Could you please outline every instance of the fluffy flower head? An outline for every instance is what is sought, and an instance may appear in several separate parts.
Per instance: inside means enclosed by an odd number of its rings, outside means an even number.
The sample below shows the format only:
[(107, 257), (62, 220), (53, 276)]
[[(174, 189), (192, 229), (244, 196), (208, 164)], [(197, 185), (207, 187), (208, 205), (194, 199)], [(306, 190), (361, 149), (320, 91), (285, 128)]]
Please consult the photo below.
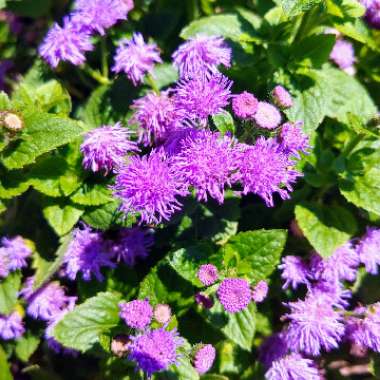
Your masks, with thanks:
[(124, 72), (136, 87), (140, 83), (142, 83), (144, 77), (147, 72), (150, 73), (153, 69), (155, 63), (161, 63), (162, 61), (156, 44), (152, 43), (149, 44), (145, 43), (143, 36), (139, 33), (134, 33), (131, 39), (125, 39), (121, 40), (114, 59), (115, 63), (112, 69), (114, 72), (119, 73)]
[(378, 29), (380, 29), (380, 0), (362, 0), (361, 2), (366, 8), (365, 19), (369, 25), (373, 28)]
[(148, 300), (135, 300), (125, 303), (119, 303), (120, 312), (120, 316), (125, 322), (129, 327), (138, 329), (142, 330), (151, 323), (153, 313), (153, 309)]
[(17, 236), (12, 238), (3, 237), (1, 240), (0, 256), (2, 256), (4, 261), (7, 265), (8, 270), (13, 271), (27, 266), (27, 262), (26, 260), (32, 253), (31, 248), (27, 246), (24, 240), (21, 236)]
[(293, 106), (293, 102), (292, 98), (290, 94), (283, 86), (279, 85), (273, 89), (272, 94), (273, 100), (276, 105), (281, 108), (289, 108)]
[(356, 249), (359, 255), (361, 261), (365, 266), (367, 272), (374, 275), (378, 274), (378, 265), (380, 265), (380, 229), (368, 227), (366, 233), (362, 238)]
[(251, 301), (251, 291), (249, 283), (245, 279), (233, 278), (228, 278), (223, 280), (218, 289), (217, 294), (220, 302), (223, 306), (226, 311), (230, 313), (235, 313), (246, 309)]
[(168, 304), (159, 304), (155, 306), (153, 314), (156, 321), (162, 324), (165, 324), (169, 322), (171, 318), (171, 310)]
[(265, 129), (273, 129), (279, 126), (281, 122), (281, 114), (276, 107), (269, 103), (260, 101), (257, 106), (256, 112), (254, 116), (255, 121), (258, 126)]
[(240, 94), (233, 97), (232, 102), (232, 107), (234, 114), (238, 117), (242, 119), (246, 119), (251, 118), (255, 115), (258, 107), (258, 101), (256, 97), (252, 94), (248, 92), (244, 91), (244, 92)]
[(198, 271), (197, 275), (198, 279), (202, 282), (203, 285), (208, 286), (213, 284), (217, 281), (219, 276), (217, 268), (212, 264), (203, 264), (205, 265), (201, 265)]
[(308, 284), (308, 266), (305, 262), (301, 257), (289, 255), (282, 258), (282, 262), (278, 267), (282, 272), (281, 276), (284, 282), (283, 288), (287, 289), (290, 285), (294, 290), (301, 284)]
[(252, 298), (256, 303), (260, 303), (264, 301), (264, 300), (267, 296), (269, 289), (268, 284), (266, 281), (262, 280), (255, 285), (252, 291)]
[(16, 339), (20, 337), (24, 334), (25, 330), (23, 323), (22, 318), (18, 312), (15, 311), (8, 315), (0, 315), (0, 338), (4, 340), (9, 340)]
[(288, 352), (289, 348), (287, 342), (285, 333), (279, 332), (281, 333), (276, 333), (267, 338), (262, 344), (259, 349), (259, 359), (266, 369), (272, 366), (273, 361), (280, 359), (285, 356)]
[(216, 355), (216, 351), (214, 347), (210, 344), (206, 344), (197, 350), (194, 356), (193, 363), (194, 361), (194, 366), (197, 372), (202, 375), (210, 370), (215, 360)]
[(286, 122), (281, 127), (281, 131), (279, 137), (281, 147), (286, 154), (291, 155), (297, 158), (300, 158), (300, 152), (307, 154), (310, 147), (309, 142), (309, 138), (302, 130), (299, 123), (292, 124), (294, 123)]
[(330, 54), (330, 58), (339, 68), (343, 70), (352, 67), (356, 60), (355, 55), (354, 48), (351, 42), (342, 39), (338, 39), (335, 44)]

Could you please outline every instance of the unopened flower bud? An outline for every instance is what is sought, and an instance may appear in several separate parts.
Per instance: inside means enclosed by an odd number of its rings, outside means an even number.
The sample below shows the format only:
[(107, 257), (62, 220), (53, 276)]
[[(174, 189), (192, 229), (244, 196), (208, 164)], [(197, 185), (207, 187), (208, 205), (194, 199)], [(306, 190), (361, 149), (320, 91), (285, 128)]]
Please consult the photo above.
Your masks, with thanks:
[(156, 320), (158, 322), (162, 324), (168, 323), (171, 318), (171, 310), (169, 306), (165, 304), (157, 304), (154, 310), (154, 317)]
[(282, 86), (278, 85), (273, 89), (272, 94), (273, 100), (278, 107), (283, 108), (288, 108), (292, 107), (293, 103), (293, 102), (292, 98), (289, 92)]
[(130, 344), (130, 340), (128, 336), (124, 335), (121, 335), (114, 337), (111, 343), (111, 349), (112, 353), (118, 357), (121, 357), (126, 356), (127, 352), (128, 354)]
[(15, 113), (9, 112), (5, 112), (1, 114), (1, 121), (4, 127), (10, 130), (15, 132), (19, 131), (23, 129), (24, 125), (23, 121), (21, 117)]

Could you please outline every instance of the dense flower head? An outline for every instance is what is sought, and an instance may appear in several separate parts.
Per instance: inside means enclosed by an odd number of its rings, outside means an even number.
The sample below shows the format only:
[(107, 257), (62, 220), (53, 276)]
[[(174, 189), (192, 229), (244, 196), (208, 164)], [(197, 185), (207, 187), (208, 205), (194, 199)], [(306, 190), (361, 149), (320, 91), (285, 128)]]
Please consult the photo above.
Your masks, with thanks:
[(235, 278), (228, 278), (222, 281), (217, 291), (217, 294), (220, 302), (223, 306), (226, 311), (230, 313), (236, 313), (243, 310), (247, 308), (252, 299), (250, 284), (245, 279)]
[(273, 362), (272, 365), (265, 375), (266, 380), (321, 380), (322, 378), (319, 373), (318, 369), (313, 361), (309, 359), (305, 358), (298, 354), (293, 353)]
[(25, 330), (22, 318), (18, 312), (15, 311), (8, 315), (0, 315), (0, 339), (9, 340), (16, 339), (20, 337), (24, 334)]
[(205, 265), (201, 265), (198, 271), (197, 275), (198, 279), (203, 283), (201, 284), (208, 286), (213, 284), (217, 281), (219, 276), (218, 271), (218, 269), (212, 264), (203, 264)]
[(23, 268), (27, 266), (27, 259), (32, 253), (31, 248), (27, 246), (24, 239), (20, 236), (16, 236), (12, 238), (3, 237), (1, 240), (0, 255), (3, 259), (4, 263), (7, 263), (8, 270), (12, 271)]
[(281, 147), (286, 154), (295, 156), (296, 158), (300, 158), (300, 152), (307, 154), (310, 148), (309, 142), (309, 138), (302, 130), (300, 123), (292, 123), (288, 122), (281, 125), (281, 130), (279, 135), (279, 139)]
[(114, 125), (103, 126), (92, 130), (86, 134), (84, 141), (81, 145), (80, 149), (83, 155), (83, 167), (87, 170), (91, 170), (94, 172), (103, 171), (107, 173), (113, 170), (124, 163), (125, 157), (129, 152), (136, 152), (138, 149), (136, 143), (130, 140), (130, 136), (131, 132), (126, 128), (122, 127), (119, 122)]
[(258, 103), (254, 118), (255, 121), (258, 126), (265, 129), (273, 129), (279, 126), (281, 122), (281, 113), (276, 107), (271, 104), (267, 102), (260, 101)]
[(264, 300), (267, 296), (269, 289), (268, 284), (265, 280), (261, 280), (255, 285), (252, 291), (252, 298), (256, 303), (260, 303), (264, 301)]
[(246, 91), (245, 91), (240, 94), (234, 96), (232, 100), (232, 108), (235, 115), (241, 119), (245, 119), (252, 118), (255, 114), (257, 110), (259, 101), (257, 99), (254, 95)]
[(323, 298), (325, 299), (327, 303), (339, 308), (345, 308), (349, 306), (349, 302), (352, 296), (352, 292), (344, 287), (344, 286), (339, 280), (335, 279), (336, 280), (320, 280), (312, 284), (309, 288), (309, 293), (310, 297)]
[(137, 260), (145, 259), (148, 255), (150, 247), (153, 245), (154, 241), (152, 230), (140, 228), (141, 227), (135, 227), (131, 228), (125, 228), (118, 231), (118, 235), (116, 239), (110, 242), (110, 248), (113, 254), (118, 262), (122, 261), (129, 266), (132, 267), (135, 265)]
[(289, 321), (289, 323), (286, 334), (290, 347), (297, 351), (303, 352), (309, 355), (315, 356), (319, 355), (322, 349), (329, 351), (334, 348), (337, 348), (344, 332), (344, 326), (341, 314), (335, 310), (327, 298), (322, 295), (318, 296), (312, 295), (301, 301), (291, 302), (286, 305), (290, 308), (290, 313), (285, 315)]
[(380, 302), (366, 307), (360, 307), (354, 310), (354, 315), (349, 317), (346, 322), (346, 338), (351, 342), (363, 348), (368, 348), (376, 352), (380, 352)]
[(289, 347), (287, 343), (286, 336), (283, 332), (279, 332), (272, 335), (265, 339), (261, 345), (259, 349), (259, 359), (266, 369), (272, 366), (272, 362), (282, 358), (288, 353)]
[(73, 238), (67, 250), (63, 260), (64, 266), (64, 271), (67, 277), (72, 280), (76, 280), (77, 274), (81, 272), (83, 280), (88, 281), (94, 276), (98, 281), (103, 281), (103, 276), (100, 269), (103, 267), (115, 268), (115, 264), (111, 262), (111, 256), (105, 248), (104, 240), (101, 233), (93, 230), (89, 227), (82, 224), (82, 228), (78, 228), (73, 231)]
[(226, 44), (222, 37), (214, 36), (208, 36), (198, 35), (198, 36), (191, 38), (180, 46), (173, 54), (173, 63), (179, 70), (181, 78), (189, 78), (216, 73), (220, 64), (228, 68), (231, 66), (231, 49)]
[(162, 63), (157, 45), (153, 43), (146, 44), (141, 33), (134, 33), (131, 39), (124, 39), (120, 41), (114, 59), (115, 64), (112, 69), (114, 72), (119, 73), (124, 72), (132, 83), (136, 86), (143, 81), (143, 79), (146, 73), (151, 73), (155, 64), (156, 63)]
[(235, 179), (241, 183), (243, 187), (243, 194), (253, 193), (259, 195), (265, 202), (268, 207), (273, 207), (273, 194), (277, 192), (283, 199), (289, 199), (289, 193), (293, 190), (292, 185), (301, 174), (295, 170), (291, 159), (282, 151), (281, 147), (276, 140), (272, 138), (266, 139), (263, 137), (259, 137), (253, 146), (243, 145), (240, 153), (238, 162), (239, 168)]
[(34, 292), (33, 289), (34, 281), (34, 277), (29, 277), (26, 281), (26, 283), (20, 294), (23, 295), (28, 305), (27, 308), (27, 314), (33, 318), (47, 321), (51, 321), (53, 319), (63, 310), (67, 309), (70, 305), (76, 301), (76, 297), (70, 297), (66, 295), (63, 287), (57, 282), (51, 282), (43, 286)]
[(162, 140), (167, 134), (172, 132), (175, 129), (181, 127), (182, 120), (184, 119), (184, 113), (175, 106), (173, 98), (170, 96), (168, 91), (158, 94), (151, 92), (141, 98), (134, 101), (132, 107), (136, 111), (130, 121), (138, 124), (139, 130), (138, 128), (139, 141), (148, 146), (154, 142)]
[(338, 39), (335, 44), (330, 54), (330, 58), (339, 68), (343, 70), (352, 67), (356, 60), (355, 55), (354, 48), (351, 42), (347, 41), (343, 39)]
[(366, 233), (361, 239), (359, 243), (356, 248), (359, 255), (361, 261), (364, 265), (367, 272), (374, 275), (378, 274), (378, 265), (380, 265), (380, 229), (368, 227)]
[(80, 65), (84, 63), (86, 59), (84, 54), (88, 51), (92, 51), (93, 47), (91, 42), (89, 30), (81, 29), (79, 25), (71, 20), (69, 17), (65, 17), (63, 23), (62, 27), (57, 24), (54, 24), (47, 34), (39, 49), (39, 53), (53, 68), (57, 67), (60, 61), (68, 61), (75, 65)]
[(220, 203), (224, 202), (224, 190), (225, 186), (231, 186), (231, 181), (232, 175), (237, 169), (237, 157), (236, 144), (235, 140), (228, 136), (221, 137), (219, 133), (206, 130), (185, 138), (182, 143), (182, 149), (177, 155), (173, 157), (173, 164), (174, 168), (183, 174), (185, 181), (195, 189), (198, 201), (207, 201), (209, 195)]
[(210, 344), (205, 344), (207, 345), (203, 345), (195, 352), (193, 360), (194, 366), (197, 372), (202, 375), (210, 370), (215, 360), (216, 355), (216, 351), (214, 347)]
[(366, 8), (365, 19), (369, 25), (373, 28), (378, 29), (380, 29), (380, 0), (361, 0), (361, 2)]
[(153, 309), (148, 300), (135, 300), (125, 303), (119, 303), (120, 312), (120, 316), (125, 322), (129, 327), (142, 330), (143, 329), (150, 324), (153, 314)]
[(192, 126), (187, 126), (180, 128), (175, 129), (172, 131), (166, 134), (164, 142), (162, 146), (163, 150), (167, 153), (168, 156), (174, 156), (180, 153), (184, 147), (184, 141), (188, 139), (194, 140), (198, 135), (202, 133), (202, 130), (196, 128)]
[(125, 20), (129, 11), (133, 8), (133, 1), (115, 0), (75, 0), (75, 9), (76, 11), (73, 17), (76, 22), (93, 31), (95, 31), (103, 35), (105, 34), (105, 30), (111, 27), (120, 20)]
[(171, 318), (171, 310), (168, 304), (157, 304), (154, 309), (153, 314), (156, 321), (162, 324), (165, 324), (169, 322)]
[(278, 268), (282, 271), (281, 276), (284, 282), (283, 288), (287, 288), (290, 286), (295, 290), (299, 285), (304, 284), (308, 284), (308, 277), (309, 269), (307, 263), (299, 256), (288, 255), (282, 258), (282, 262)]
[(168, 331), (164, 328), (158, 328), (160, 329), (150, 330), (142, 334), (135, 337), (131, 337), (132, 341), (130, 347), (130, 351), (129, 360), (136, 362), (137, 366), (149, 376), (156, 372), (160, 372), (168, 369), (170, 365), (175, 364), (178, 357), (177, 348), (182, 345), (183, 341), (178, 335), (175, 330)]
[(177, 197), (187, 195), (187, 187), (183, 180), (181, 173), (174, 169), (169, 158), (166, 158), (162, 151), (151, 151), (149, 155), (141, 157), (131, 157), (127, 165), (121, 168), (117, 174), (114, 189), (115, 195), (122, 200), (121, 210), (126, 213), (135, 212), (140, 213), (142, 222), (159, 224), (162, 220), (169, 220), (172, 214), (179, 210), (182, 206)]
[(231, 93), (232, 82), (226, 77), (220, 74), (215, 74), (210, 77), (200, 76), (187, 80), (183, 80), (179, 82), (175, 90), (175, 101), (178, 108), (186, 113), (189, 120), (197, 121), (204, 125), (207, 123), (208, 117), (222, 112), (225, 107), (229, 104)]
[(278, 85), (273, 89), (272, 93), (272, 97), (274, 102), (278, 107), (283, 108), (289, 108), (293, 106), (293, 102), (292, 98), (290, 94), (283, 86), (279, 85)]

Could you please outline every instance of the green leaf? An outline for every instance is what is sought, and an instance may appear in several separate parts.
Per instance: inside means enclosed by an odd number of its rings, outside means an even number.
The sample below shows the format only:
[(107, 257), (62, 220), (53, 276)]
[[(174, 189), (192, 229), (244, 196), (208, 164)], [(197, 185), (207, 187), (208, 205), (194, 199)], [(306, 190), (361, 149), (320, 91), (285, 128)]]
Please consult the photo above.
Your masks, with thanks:
[(19, 289), (20, 291), (21, 279), (21, 273), (18, 271), (11, 273), (4, 279), (0, 282), (0, 314), (10, 314), (14, 309), (17, 304)]
[(5, 199), (10, 199), (20, 195), (27, 191), (31, 184), (29, 179), (25, 178), (25, 174), (20, 171), (7, 171), (1, 176), (0, 183), (0, 198)]
[(119, 202), (115, 201), (102, 205), (100, 207), (96, 207), (86, 210), (86, 211), (82, 218), (86, 223), (95, 228), (105, 230), (109, 229), (119, 218), (120, 214), (119, 207)]
[(109, 89), (109, 85), (102, 85), (92, 92), (92, 93), (84, 108), (83, 113), (83, 120), (88, 126), (92, 128), (96, 128), (100, 126), (104, 121), (100, 112), (101, 106), (104, 100), (105, 95)]
[(82, 207), (77, 205), (62, 203), (64, 202), (57, 203), (53, 203), (53, 201), (49, 201), (47, 205), (43, 209), (43, 214), (47, 220), (50, 225), (59, 236), (64, 235), (71, 231), (73, 227), (78, 221), (84, 211)]
[(289, 16), (295, 16), (310, 9), (317, 4), (321, 3), (323, 1), (321, 0), (274, 0), (276, 4), (281, 5), (285, 13)]
[(240, 312), (232, 314), (224, 311), (223, 307), (219, 302), (215, 302), (214, 306), (208, 310), (202, 312), (208, 322), (215, 328), (221, 331), (229, 339), (243, 349), (249, 351), (251, 350), (255, 333), (255, 315), (256, 309), (254, 304), (252, 303), (244, 310)]
[(95, 343), (99, 342), (100, 335), (108, 332), (113, 328), (117, 326), (119, 322), (119, 309), (118, 305), (121, 300), (120, 295), (108, 292), (102, 292), (96, 296), (87, 300), (82, 304), (74, 308), (74, 310), (65, 315), (63, 319), (56, 326), (53, 333), (56, 340), (64, 346), (84, 352), (91, 348)]
[(106, 184), (84, 183), (71, 197), (71, 201), (80, 205), (91, 206), (97, 206), (102, 205), (108, 203), (112, 201), (111, 193)]
[(72, 141), (81, 135), (83, 131), (82, 127), (75, 121), (71, 119), (45, 113), (35, 113), (25, 116), (24, 120), (25, 126), (22, 132), (20, 139), (14, 144), (9, 145), (3, 152), (3, 163), (9, 169), (14, 169), (21, 168), (28, 164), (34, 163), (37, 157), (58, 147), (66, 144)]
[(202, 375), (202, 380), (229, 380), (229, 378), (221, 375), (215, 374), (207, 374), (203, 376)]
[(286, 242), (287, 234), (287, 230), (258, 230), (254, 231), (241, 232), (231, 238), (228, 242), (221, 250), (222, 251), (225, 265), (229, 266), (229, 258), (237, 255), (238, 259), (237, 270), (239, 274), (247, 274), (251, 280), (256, 282), (268, 278), (276, 268), (280, 260), (281, 254), (284, 248)]
[(0, 368), (1, 380), (13, 380), (13, 377), (11, 372), (9, 363), (8, 363), (6, 354), (4, 351), (4, 350), (0, 344)]
[(309, 202), (305, 202), (296, 206), (295, 212), (297, 222), (306, 237), (317, 252), (324, 258), (331, 256), (336, 249), (346, 243), (356, 232), (358, 228), (357, 223), (353, 215), (346, 209), (340, 206), (331, 205), (327, 206)]
[(223, 135), (227, 133), (228, 132), (235, 133), (235, 127), (233, 118), (229, 112), (225, 111), (222, 112), (213, 116), (212, 117), (213, 121), (216, 127)]
[(12, 108), (11, 106), (11, 102), (8, 96), (5, 92), (1, 91), (0, 92), (0, 111), (6, 110), (10, 110)]
[(27, 331), (23, 336), (16, 341), (15, 352), (18, 359), (24, 362), (28, 362), (29, 359), (31, 355), (35, 352), (38, 347), (40, 342), (40, 338), (39, 337), (34, 335), (29, 331)]
[(163, 63), (155, 66), (152, 73), (152, 76), (158, 89), (161, 89), (168, 86), (169, 85), (176, 82), (178, 79), (178, 72), (172, 64), (167, 63)]
[[(178, 364), (174, 365), (168, 374), (167, 380), (199, 380), (200, 378), (199, 374), (197, 372), (190, 362), (189, 358), (184, 355), (183, 355), (178, 358)], [(174, 375), (172, 379), (172, 374)]]

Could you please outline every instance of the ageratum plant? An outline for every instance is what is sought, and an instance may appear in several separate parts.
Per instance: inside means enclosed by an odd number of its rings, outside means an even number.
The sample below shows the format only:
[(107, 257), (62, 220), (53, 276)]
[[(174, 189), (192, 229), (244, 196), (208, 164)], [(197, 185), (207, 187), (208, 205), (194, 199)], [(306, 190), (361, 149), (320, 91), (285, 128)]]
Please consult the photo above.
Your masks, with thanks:
[(380, 244), (380, 120), (376, 106), (380, 103), (380, 0), (367, 0), (1, 0), (0, 5), (0, 317), (0, 380), (363, 380), (380, 378), (380, 295), (379, 288)]

